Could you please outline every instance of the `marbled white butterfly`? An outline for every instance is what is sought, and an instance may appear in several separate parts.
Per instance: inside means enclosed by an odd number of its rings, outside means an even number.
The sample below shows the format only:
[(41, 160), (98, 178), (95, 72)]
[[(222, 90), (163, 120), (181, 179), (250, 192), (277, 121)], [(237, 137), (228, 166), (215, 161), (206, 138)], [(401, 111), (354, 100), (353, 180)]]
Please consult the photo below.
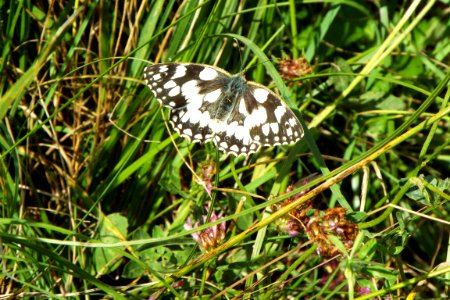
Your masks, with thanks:
[(156, 64), (146, 67), (144, 71), (144, 77), (150, 89), (161, 104), (170, 108), (170, 120), (176, 131), (181, 135), (193, 141), (205, 142), (211, 140), (222, 151), (236, 155), (246, 155), (258, 151), (261, 146), (272, 146), (282, 144), (292, 144), (303, 137), (303, 128), (293, 113), (282, 101), (278, 96), (267, 88), (254, 82), (247, 82), (240, 74), (232, 75), (221, 69), (207, 65), (188, 63), (171, 63), (169, 64)]

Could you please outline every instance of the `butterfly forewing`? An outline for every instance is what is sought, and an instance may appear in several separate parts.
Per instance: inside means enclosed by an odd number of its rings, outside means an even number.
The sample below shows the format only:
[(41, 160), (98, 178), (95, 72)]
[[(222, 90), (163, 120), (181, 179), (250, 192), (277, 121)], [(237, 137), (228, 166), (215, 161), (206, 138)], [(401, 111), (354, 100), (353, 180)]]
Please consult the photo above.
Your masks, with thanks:
[(303, 129), (291, 110), (283, 103), (279, 97), (264, 86), (251, 82), (246, 82), (239, 74), (232, 76), (224, 70), (207, 65), (174, 63), (172, 64), (157, 64), (147, 67), (144, 72), (145, 79), (152, 92), (161, 104), (170, 108), (170, 120), (176, 131), (190, 140), (204, 142), (212, 140), (216, 146), (224, 152), (236, 155), (247, 155), (258, 150), (262, 146), (271, 146), (281, 144), (288, 144), (298, 141), (303, 135)]

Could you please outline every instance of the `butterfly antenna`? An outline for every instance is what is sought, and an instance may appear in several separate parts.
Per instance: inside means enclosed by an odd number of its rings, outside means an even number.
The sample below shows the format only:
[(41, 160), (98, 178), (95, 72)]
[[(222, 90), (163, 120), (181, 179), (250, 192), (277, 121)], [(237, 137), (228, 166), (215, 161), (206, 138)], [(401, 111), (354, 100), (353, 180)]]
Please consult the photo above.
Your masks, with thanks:
[(241, 65), (241, 69), (239, 73), (241, 74), (242, 77), (246, 72), (246, 70), (247, 69), (243, 68), (243, 56), (240, 45), (239, 40), (235, 38), (232, 39), (234, 39), (238, 49)]

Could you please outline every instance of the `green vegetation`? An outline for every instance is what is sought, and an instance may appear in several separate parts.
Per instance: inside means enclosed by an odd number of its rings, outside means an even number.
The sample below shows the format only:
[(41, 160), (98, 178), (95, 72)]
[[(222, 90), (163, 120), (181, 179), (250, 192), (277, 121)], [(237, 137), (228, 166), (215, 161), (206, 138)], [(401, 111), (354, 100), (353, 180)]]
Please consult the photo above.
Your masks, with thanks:
[[(161, 1), (10, 1), (0, 1), (0, 154), (0, 211), (1, 299), (24, 298), (51, 298), (196, 299), (275, 299), (291, 297), (297, 299), (368, 299), (441, 298), (449, 294), (450, 176), (449, 89), (450, 71), (450, 6), (448, 0), (378, 1)], [(167, 121), (168, 111), (155, 100), (143, 79), (143, 67), (156, 62), (191, 62), (215, 65), (235, 74), (245, 69), (245, 78), (263, 84), (277, 92), (294, 111), (305, 127), (305, 137), (295, 145), (270, 147), (247, 157), (226, 156), (211, 144), (191, 143), (177, 135)]]

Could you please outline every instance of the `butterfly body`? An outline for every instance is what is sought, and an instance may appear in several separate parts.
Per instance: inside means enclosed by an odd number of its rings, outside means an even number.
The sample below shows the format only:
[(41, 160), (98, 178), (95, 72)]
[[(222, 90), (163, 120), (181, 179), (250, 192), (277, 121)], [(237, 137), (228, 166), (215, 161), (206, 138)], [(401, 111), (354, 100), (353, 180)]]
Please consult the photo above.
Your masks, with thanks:
[(293, 113), (281, 100), (277, 95), (265, 87), (256, 83), (246, 81), (240, 74), (232, 75), (221, 69), (207, 65), (197, 64), (171, 63), (173, 64), (156, 64), (145, 68), (144, 77), (150, 89), (161, 104), (171, 109), (169, 119), (177, 133), (193, 141), (205, 142), (211, 140), (222, 151), (236, 155), (246, 155), (258, 151), (261, 146), (270, 146), (282, 144), (288, 144), (298, 141), (303, 135), (303, 130)]

